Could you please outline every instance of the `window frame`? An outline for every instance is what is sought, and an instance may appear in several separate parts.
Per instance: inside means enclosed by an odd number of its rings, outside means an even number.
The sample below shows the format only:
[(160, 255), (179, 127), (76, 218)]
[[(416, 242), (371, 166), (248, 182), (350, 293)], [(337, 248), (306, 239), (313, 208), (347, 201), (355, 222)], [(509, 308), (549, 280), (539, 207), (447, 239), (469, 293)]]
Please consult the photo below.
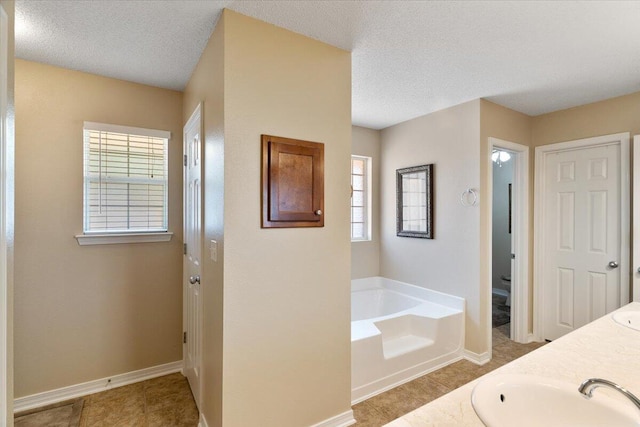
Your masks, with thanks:
[[(168, 174), (169, 164), (169, 142), (171, 138), (171, 132), (167, 131), (84, 121), (83, 127), (83, 233), (75, 236), (80, 245), (112, 244), (121, 243), (156, 242), (169, 241), (173, 234), (169, 229), (169, 178)], [(130, 230), (117, 229), (113, 230), (88, 230), (89, 222), (88, 205), (89, 185), (97, 179), (89, 175), (89, 147), (87, 140), (89, 131), (108, 132), (164, 139), (164, 180), (163, 184), (165, 188), (163, 206), (163, 227), (150, 229)], [(141, 182), (140, 178), (129, 179), (125, 178), (107, 178), (107, 182)]]
[(350, 229), (351, 237), (351, 242), (367, 242), (372, 240), (372, 228), (371, 224), (372, 208), (372, 196), (371, 192), (372, 184), (372, 175), (371, 171), (372, 167), (372, 158), (367, 156), (352, 154), (350, 162), (350, 169), (351, 183), (353, 184), (353, 159), (364, 160), (363, 183), (363, 227), (365, 236), (361, 238), (353, 238), (353, 185), (351, 185), (352, 190), (351, 195)]

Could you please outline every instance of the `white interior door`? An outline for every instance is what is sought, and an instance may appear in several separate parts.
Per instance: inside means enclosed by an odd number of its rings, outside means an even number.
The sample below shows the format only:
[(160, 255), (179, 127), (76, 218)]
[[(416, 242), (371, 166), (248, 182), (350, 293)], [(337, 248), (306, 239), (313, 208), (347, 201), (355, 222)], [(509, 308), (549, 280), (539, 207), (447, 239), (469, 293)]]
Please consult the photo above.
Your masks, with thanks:
[(542, 311), (543, 315), (543, 338), (553, 340), (606, 314), (619, 307), (624, 299), (622, 281), (622, 265), (628, 265), (623, 255), (621, 212), (623, 208), (621, 164), (621, 142), (616, 141), (594, 146), (585, 146), (544, 153), (543, 169), (544, 191), (542, 195), (543, 225), (543, 264), (542, 279), (536, 282), (543, 287)]
[(201, 110), (199, 104), (184, 128), (184, 242), (185, 246), (183, 271), (184, 275), (183, 309), (184, 315), (184, 342), (183, 346), (184, 372), (187, 377), (196, 403), (199, 408), (200, 402), (201, 368), (201, 339), (202, 311), (200, 278), (201, 270), (201, 255), (202, 251), (201, 238), (202, 223), (201, 205)]
[(640, 302), (640, 135), (635, 135), (634, 138), (633, 181), (634, 185), (633, 210), (633, 261), (632, 265), (633, 281), (633, 301)]

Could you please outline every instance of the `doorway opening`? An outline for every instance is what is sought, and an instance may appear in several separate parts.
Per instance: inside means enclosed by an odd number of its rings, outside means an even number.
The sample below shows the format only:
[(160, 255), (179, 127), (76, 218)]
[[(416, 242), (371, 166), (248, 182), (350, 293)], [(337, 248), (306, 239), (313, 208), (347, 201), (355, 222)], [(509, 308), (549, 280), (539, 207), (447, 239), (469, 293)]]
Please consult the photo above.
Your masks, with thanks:
[(491, 283), (492, 303), (492, 323), (491, 327), (507, 337), (511, 338), (511, 313), (512, 309), (511, 296), (513, 242), (512, 212), (514, 165), (514, 158), (516, 154), (496, 146), (492, 152), (493, 185), (492, 216), (492, 279)]
[(489, 340), (491, 344), (494, 329), (511, 340), (521, 343), (531, 342), (534, 338), (529, 332), (529, 304), (530, 300), (529, 279), (529, 193), (529, 147), (520, 144), (489, 137), (489, 154), (487, 171), (489, 199), (488, 213), (490, 221), (488, 247), (490, 263), (487, 280), (488, 285)]

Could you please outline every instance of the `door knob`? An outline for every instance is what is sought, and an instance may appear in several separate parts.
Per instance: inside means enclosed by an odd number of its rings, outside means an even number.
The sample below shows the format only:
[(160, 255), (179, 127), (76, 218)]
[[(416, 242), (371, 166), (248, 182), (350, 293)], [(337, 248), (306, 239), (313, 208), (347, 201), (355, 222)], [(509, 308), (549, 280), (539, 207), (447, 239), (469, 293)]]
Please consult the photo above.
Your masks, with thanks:
[(610, 261), (608, 264), (609, 267), (612, 268), (617, 268), (619, 266), (618, 262), (614, 261)]
[(194, 276), (190, 276), (189, 281), (190, 284), (194, 284), (198, 283), (199, 285), (200, 281), (200, 276), (198, 275)]

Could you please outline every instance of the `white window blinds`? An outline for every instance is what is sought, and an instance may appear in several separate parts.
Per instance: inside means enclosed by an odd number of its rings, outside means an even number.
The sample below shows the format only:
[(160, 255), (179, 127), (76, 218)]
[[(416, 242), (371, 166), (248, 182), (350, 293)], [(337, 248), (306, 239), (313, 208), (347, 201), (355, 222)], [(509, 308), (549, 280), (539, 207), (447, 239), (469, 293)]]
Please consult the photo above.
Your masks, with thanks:
[(84, 122), (84, 232), (113, 233), (167, 231), (167, 193), (168, 189), (167, 156), (169, 132), (96, 123)]
[(351, 186), (352, 190), (351, 201), (351, 240), (355, 241), (370, 240), (370, 199), (369, 188), (371, 179), (370, 176), (370, 163), (371, 159), (367, 157), (353, 155), (351, 159)]

